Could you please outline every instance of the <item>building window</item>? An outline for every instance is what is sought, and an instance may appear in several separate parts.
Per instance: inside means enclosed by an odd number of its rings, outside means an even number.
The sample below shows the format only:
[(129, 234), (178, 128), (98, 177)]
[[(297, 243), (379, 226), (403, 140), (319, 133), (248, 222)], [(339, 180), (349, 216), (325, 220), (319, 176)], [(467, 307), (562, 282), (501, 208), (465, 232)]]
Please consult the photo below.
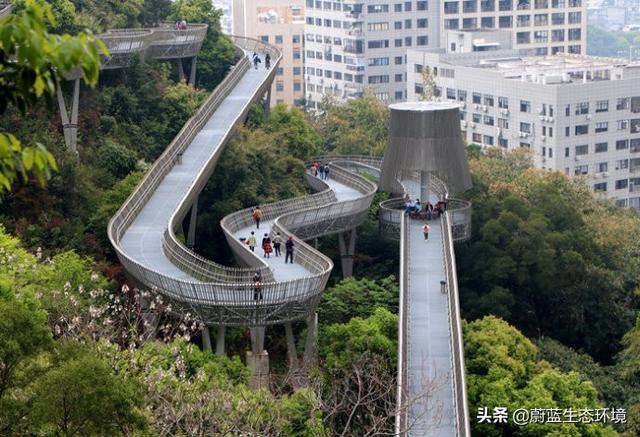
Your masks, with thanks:
[(513, 26), (512, 16), (500, 16), (499, 19), (499, 28), (512, 28)]
[(631, 153), (635, 153), (640, 152), (640, 139), (631, 139), (629, 143), (630, 147), (630, 151)]
[(569, 147), (565, 147), (564, 152), (564, 156), (566, 157), (570, 157), (570, 149)]
[(628, 186), (628, 179), (623, 179), (621, 180), (616, 180), (615, 185), (615, 189), (617, 190), (622, 189), (626, 189)]
[(396, 100), (400, 100), (403, 99), (403, 92), (401, 91), (396, 91), (395, 94), (395, 98)]
[(483, 140), (484, 144), (488, 145), (492, 145), (494, 144), (494, 140), (493, 136), (484, 135), (483, 138)]
[(530, 123), (522, 122), (520, 124), (520, 132), (527, 133), (531, 133), (531, 125)]
[(405, 37), (404, 42), (405, 46), (408, 47), (412, 46), (412, 37)]
[(408, 12), (412, 10), (412, 3), (410, 2), (405, 2), (404, 4), (404, 8), (406, 12)]
[(481, 115), (476, 113), (473, 113), (472, 116), (472, 121), (475, 123), (480, 123), (481, 121)]
[(282, 81), (277, 81), (276, 84), (276, 91), (280, 92), (284, 91), (284, 82)]
[(293, 69), (293, 75), (301, 75), (301, 67), (298, 66), (294, 66)]
[(627, 130), (629, 126), (629, 120), (618, 120), (617, 123), (617, 130)]
[(377, 5), (368, 5), (367, 8), (367, 12), (370, 13), (385, 13), (389, 12), (389, 5), (387, 4), (379, 4)]
[(583, 135), (588, 134), (588, 125), (576, 125), (575, 128), (575, 135)]
[(396, 56), (394, 59), (395, 66), (396, 65), (402, 65), (403, 63), (403, 57), (401, 56)]
[(402, 30), (402, 23), (401, 21), (397, 21), (395, 22), (394, 23), (394, 29), (397, 30)]
[(586, 165), (580, 165), (575, 167), (574, 170), (574, 175), (578, 176), (580, 175), (584, 175), (588, 174), (588, 165), (584, 164)]
[(498, 97), (498, 107), (504, 109), (508, 109), (509, 107), (508, 98), (506, 97)]
[(424, 0), (421, 0), (416, 2), (416, 7), (418, 11), (424, 11), (428, 10), (428, 1)]
[(608, 170), (608, 163), (606, 162), (595, 163), (595, 171), (596, 173), (600, 173), (607, 172)]
[(485, 115), (484, 118), (484, 123), (485, 125), (494, 126), (494, 118), (491, 116)]
[(385, 31), (389, 29), (389, 23), (387, 22), (379, 22), (377, 23), (368, 23), (367, 26), (367, 30), (370, 31)]
[(566, 127), (565, 128), (565, 136), (568, 137), (570, 136), (570, 127), (568, 126)]
[(497, 126), (500, 128), (504, 129), (508, 129), (509, 128), (509, 124), (508, 119), (500, 118), (498, 118), (497, 121)]
[(461, 101), (466, 101), (467, 97), (467, 92), (464, 90), (458, 90), (457, 92), (458, 100)]
[[(276, 70), (276, 75), (279, 76), (283, 75), (284, 71), (284, 68), (282, 67), (278, 67)], [(311, 67), (307, 69), (309, 70), (313, 70), (313, 68)], [(311, 74), (314, 74), (312, 71)]]
[(628, 140), (624, 139), (626, 140), (617, 140), (616, 143), (616, 150), (623, 150), (628, 148)]
[(369, 76), (368, 78), (368, 82), (369, 84), (373, 84), (388, 83), (389, 81), (389, 75), (376, 75), (374, 76)]
[(446, 95), (447, 99), (457, 100), (456, 99), (456, 90), (451, 88), (446, 88)]
[(417, 19), (416, 22), (417, 28), (427, 28), (428, 26), (428, 20), (425, 18), (420, 18), (422, 19)]
[(588, 154), (588, 145), (577, 145), (579, 146), (575, 146), (575, 156), (579, 156)]
[(294, 82), (293, 86), (293, 90), (296, 91), (301, 91), (302, 87), (301, 86), (301, 82)]
[(587, 102), (576, 103), (575, 114), (577, 115), (581, 115), (588, 114), (589, 112), (589, 103)]
[(402, 82), (403, 80), (403, 74), (401, 73), (399, 74), (395, 74), (395, 82)]
[(283, 44), (283, 36), (281, 35), (275, 35), (275, 44)]
[(264, 35), (260, 36), (260, 38), (261, 42), (266, 43), (270, 42), (269, 41), (269, 36), (267, 35)]
[(494, 106), (494, 97), (490, 95), (484, 95), (484, 105), (492, 107)]
[(472, 95), (472, 102), (475, 104), (481, 104), (481, 94), (477, 93), (474, 92)]
[(376, 58), (369, 58), (368, 61), (368, 66), (384, 66), (389, 65), (389, 58), (387, 57), (380, 57)]
[(498, 140), (499, 147), (500, 146), (504, 148), (508, 148), (508, 139), (500, 137)]
[(607, 152), (608, 150), (608, 143), (604, 142), (600, 143), (596, 143), (595, 146), (595, 152), (598, 153)]
[(608, 130), (608, 122), (597, 122), (595, 125), (595, 132), (598, 133), (607, 132)]
[(520, 112), (530, 113), (531, 111), (531, 102), (521, 100), (520, 103)]
[(608, 105), (609, 101), (607, 100), (601, 100), (596, 102), (596, 107), (595, 111), (596, 113), (603, 112), (607, 112), (608, 110)]
[(479, 144), (483, 141), (482, 140), (481, 134), (477, 133), (472, 133), (472, 141)]
[(412, 29), (412, 20), (410, 19), (406, 19), (404, 23), (404, 25), (405, 29)]
[(627, 159), (620, 159), (622, 160), (617, 160), (615, 164), (615, 169), (617, 170), (621, 170), (628, 169), (629, 165), (629, 160)]
[(616, 108), (617, 110), (621, 110), (628, 109), (629, 107), (629, 103), (630, 99), (628, 98), (617, 98), (616, 104)]
[(402, 12), (402, 4), (400, 3), (398, 3), (394, 5), (394, 12)]
[(428, 45), (428, 36), (418, 36), (416, 40), (416, 45), (419, 46), (424, 46)]
[(606, 182), (602, 182), (600, 183), (594, 184), (594, 191), (599, 192), (606, 192), (607, 190), (607, 184)]

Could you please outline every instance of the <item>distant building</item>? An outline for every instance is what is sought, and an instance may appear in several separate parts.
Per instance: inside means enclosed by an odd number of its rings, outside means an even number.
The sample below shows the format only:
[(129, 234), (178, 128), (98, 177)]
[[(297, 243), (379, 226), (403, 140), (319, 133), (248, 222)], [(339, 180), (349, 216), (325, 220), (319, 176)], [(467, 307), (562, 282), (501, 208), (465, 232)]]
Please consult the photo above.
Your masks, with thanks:
[(407, 58), (408, 101), (418, 101), (424, 88), (422, 70), (428, 67), (433, 72), (440, 99), (459, 102), (462, 134), (467, 142), (510, 149), (524, 146), (533, 152), (535, 165), (543, 169), (560, 171), (569, 175), (586, 176), (593, 189), (615, 200), (618, 205), (640, 209), (640, 64), (629, 64), (623, 60), (564, 54), (552, 56), (527, 56), (521, 51), (509, 50), (448, 53), (441, 49), (427, 50), (408, 50)]
[(447, 43), (446, 35), (449, 30), (500, 30), (511, 31), (511, 48), (526, 49), (537, 55), (561, 53), (586, 53), (586, 0), (459, 0), (437, 1), (421, 0), (392, 2), (373, 0), (353, 0), (337, 1), (305, 0), (305, 38), (307, 101), (310, 108), (315, 108), (325, 95), (331, 95), (339, 99), (345, 99), (361, 95), (365, 87), (372, 88), (379, 99), (385, 102), (402, 101), (406, 99), (405, 55), (408, 49), (445, 48)]
[(222, 10), (223, 14), (220, 19), (222, 31), (227, 35), (231, 35), (233, 31), (233, 15), (232, 8), (233, 0), (214, 0), (213, 5), (217, 8)]
[(283, 58), (278, 68), (272, 89), (271, 99), (272, 105), (283, 103), (290, 105), (304, 105), (303, 54), (304, 16), (304, 0), (234, 0), (233, 9), (234, 34), (242, 36), (252, 37), (279, 47), (283, 53)]

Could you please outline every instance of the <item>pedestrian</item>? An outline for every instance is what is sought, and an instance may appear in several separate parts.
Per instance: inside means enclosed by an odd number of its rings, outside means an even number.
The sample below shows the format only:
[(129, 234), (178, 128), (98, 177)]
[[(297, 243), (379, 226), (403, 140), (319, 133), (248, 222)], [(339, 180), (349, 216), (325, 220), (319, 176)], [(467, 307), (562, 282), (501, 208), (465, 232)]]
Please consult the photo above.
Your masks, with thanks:
[(279, 231), (273, 239), (273, 244), (276, 258), (277, 257), (281, 255), (281, 246), (282, 240), (280, 232)]
[(430, 229), (429, 225), (426, 223), (422, 226), (422, 230), (424, 235), (424, 239), (427, 240), (428, 240), (429, 233)]
[(326, 181), (329, 177), (329, 170), (330, 172), (329, 164), (326, 164), (324, 168), (324, 178)]
[(261, 61), (260, 57), (256, 54), (254, 52), (253, 64), (254, 62), (254, 67), (257, 71), (258, 68), (258, 65)]
[(265, 56), (265, 66), (267, 70), (270, 69), (270, 64), (271, 58), (269, 53), (268, 52)]
[(426, 212), (427, 220), (432, 220), (433, 206), (430, 202), (427, 201), (424, 208)]
[(262, 248), (264, 252), (264, 257), (269, 258), (270, 258), (270, 253), (273, 251), (271, 243), (271, 239), (269, 237), (267, 233), (265, 233), (263, 238), (262, 241)]
[(324, 176), (325, 168), (323, 164), (320, 164), (319, 168), (318, 169), (320, 176), (321, 179), (324, 180)]
[(263, 298), (261, 286), (262, 279), (261, 275), (259, 271), (256, 271), (253, 277), (254, 289), (254, 300), (262, 300)]
[(293, 265), (293, 259), (294, 243), (292, 237), (293, 236), (289, 236), (285, 244), (285, 249), (286, 253), (285, 258), (285, 265), (289, 259)]
[(248, 241), (249, 249), (253, 252), (257, 243), (256, 237), (253, 231), (251, 231)]
[(415, 206), (415, 212), (416, 214), (420, 214), (422, 210), (422, 204), (421, 204), (419, 199), (416, 199)]
[(256, 229), (259, 229), (260, 222), (262, 219), (263, 215), (261, 210), (259, 206), (256, 206), (252, 213), (252, 217), (253, 219), (256, 224)]

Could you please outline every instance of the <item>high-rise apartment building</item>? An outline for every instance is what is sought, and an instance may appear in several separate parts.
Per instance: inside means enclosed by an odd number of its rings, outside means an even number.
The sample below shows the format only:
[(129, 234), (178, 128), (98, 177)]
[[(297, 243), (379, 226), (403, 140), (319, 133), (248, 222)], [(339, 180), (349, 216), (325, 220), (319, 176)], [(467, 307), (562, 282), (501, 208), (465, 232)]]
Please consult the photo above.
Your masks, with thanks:
[(541, 55), (561, 53), (584, 53), (586, 41), (586, 0), (459, 0), (451, 1), (419, 0), (390, 2), (381, 0), (337, 1), (305, 0), (305, 79), (307, 86), (306, 98), (309, 108), (315, 108), (325, 95), (332, 95), (339, 99), (359, 96), (369, 86), (383, 102), (406, 100), (406, 50), (416, 48), (444, 48), (446, 44), (446, 31), (456, 29), (499, 29), (512, 31), (512, 47), (529, 50), (534, 54)]
[(534, 165), (541, 169), (561, 171), (568, 175), (585, 177), (593, 190), (615, 200), (618, 205), (640, 209), (640, 66), (617, 59), (588, 57), (584, 55), (528, 56), (521, 51), (481, 51), (461, 53), (447, 53), (443, 49), (411, 50), (407, 52), (408, 101), (419, 101), (425, 85), (422, 71), (428, 67), (435, 77), (436, 93), (443, 99), (460, 103), (461, 129), (466, 142), (509, 149), (523, 147), (530, 149), (534, 156)]
[(303, 58), (304, 12), (304, 0), (234, 0), (233, 7), (233, 14), (234, 34), (242, 36), (252, 37), (279, 47), (283, 54), (272, 88), (271, 99), (272, 106), (282, 102), (289, 105), (302, 105), (304, 100)]

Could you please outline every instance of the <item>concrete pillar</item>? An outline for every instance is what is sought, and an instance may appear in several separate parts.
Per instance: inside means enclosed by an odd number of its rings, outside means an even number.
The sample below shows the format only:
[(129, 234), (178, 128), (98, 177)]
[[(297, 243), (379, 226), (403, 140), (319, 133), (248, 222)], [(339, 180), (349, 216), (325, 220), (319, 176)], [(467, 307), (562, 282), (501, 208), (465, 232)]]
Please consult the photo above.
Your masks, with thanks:
[(57, 90), (56, 91), (60, 114), (63, 127), (63, 131), (66, 145), (69, 150), (76, 152), (77, 148), (78, 118), (79, 108), (80, 78), (74, 79), (73, 92), (71, 106), (68, 110), (59, 81), (56, 85)]
[(430, 176), (429, 172), (421, 171), (420, 176), (421, 181), (420, 182), (420, 200), (423, 204), (428, 201), (430, 201)]
[(191, 208), (191, 210), (189, 222), (189, 226), (187, 236), (187, 247), (193, 249), (195, 242), (195, 235), (196, 231), (197, 217), (198, 199), (197, 197)]
[(263, 101), (264, 114), (265, 120), (266, 122), (268, 119), (270, 114), (271, 94), (271, 87), (269, 87), (267, 93), (266, 91), (265, 97)]
[(267, 352), (264, 348), (264, 343), (265, 327), (255, 327), (250, 329), (252, 350), (246, 352), (246, 363), (252, 372), (252, 377), (250, 383), (250, 387), (255, 390), (258, 390), (264, 388), (269, 389), (269, 357)]
[(338, 234), (340, 255), (343, 275), (344, 278), (353, 276), (353, 269), (355, 249), (356, 232), (355, 228)]
[(225, 355), (225, 326), (218, 326), (216, 338), (216, 354), (221, 355)]
[(304, 367), (308, 369), (312, 367), (315, 367), (317, 359), (317, 355), (316, 351), (317, 347), (317, 337), (318, 321), (318, 317), (317, 313), (313, 313), (307, 320), (307, 336), (305, 344), (304, 357)]
[(185, 79), (185, 75), (182, 61), (181, 57), (180, 59), (179, 57), (177, 67), (178, 65), (178, 77), (179, 81), (184, 81)]
[(287, 352), (290, 370), (295, 370), (298, 366), (298, 361), (294, 335), (293, 333), (292, 326), (290, 322), (285, 323), (285, 327), (287, 347)]
[(196, 72), (197, 58), (195, 55), (192, 59), (191, 64), (189, 83), (190, 84), (195, 87), (196, 77)]
[(212, 350), (212, 346), (210, 336), (209, 327), (205, 325), (202, 329), (202, 334), (203, 350), (209, 352), (213, 351)]

